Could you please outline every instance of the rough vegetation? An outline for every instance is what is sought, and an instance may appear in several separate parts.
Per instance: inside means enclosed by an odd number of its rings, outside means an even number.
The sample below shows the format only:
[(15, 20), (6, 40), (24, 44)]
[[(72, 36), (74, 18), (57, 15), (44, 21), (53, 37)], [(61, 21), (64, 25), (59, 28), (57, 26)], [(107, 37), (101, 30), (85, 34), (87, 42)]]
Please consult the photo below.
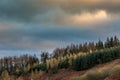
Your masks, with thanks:
[[(97, 68), (99, 67), (95, 68), (89, 70), (84, 74), (78, 77), (72, 77), (71, 80), (120, 80), (120, 60), (118, 60), (114, 61), (111, 65), (111, 63), (103, 67)], [(117, 63), (118, 64), (115, 63), (116, 61)]]
[[(104, 44), (100, 39), (96, 44), (93, 42), (89, 42), (89, 44), (87, 43), (76, 45), (73, 44), (65, 48), (59, 49), (58, 48), (54, 50), (52, 55), (51, 55), (47, 52), (42, 52), (40, 59), (42, 60), (39, 60), (39, 58), (35, 56), (37, 55), (32, 56), (24, 55), (20, 57), (7, 57), (0, 59), (0, 80), (45, 80), (44, 75), (51, 74), (56, 74), (60, 72), (60, 70), (65, 70), (63, 69), (70, 71), (78, 71), (87, 70), (97, 65), (102, 64), (107, 62), (112, 61), (116, 59), (120, 59), (120, 44), (119, 39), (115, 36), (116, 37), (107, 38), (106, 42)], [(112, 67), (110, 72), (107, 72), (110, 70), (104, 69), (100, 71), (96, 70), (89, 71), (81, 77), (73, 78), (73, 80), (96, 80), (106, 78), (104, 77), (108, 76), (108, 73), (111, 73), (116, 72), (117, 68), (119, 71), (119, 64), (118, 66)], [(49, 76), (48, 78), (45, 79), (49, 80)], [(54, 79), (50, 79), (51, 80), (56, 80)], [(97, 72), (96, 74), (94, 73)], [(88, 79), (89, 78), (91, 79)]]

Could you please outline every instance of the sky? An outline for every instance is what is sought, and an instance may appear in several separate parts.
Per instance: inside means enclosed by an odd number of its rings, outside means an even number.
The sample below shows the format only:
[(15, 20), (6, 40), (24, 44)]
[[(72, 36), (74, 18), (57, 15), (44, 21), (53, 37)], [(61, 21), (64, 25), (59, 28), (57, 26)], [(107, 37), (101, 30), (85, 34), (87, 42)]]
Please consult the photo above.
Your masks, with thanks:
[(0, 0), (0, 56), (8, 56), (18, 55), (26, 53), (32, 54), (35, 53), (40, 53), (41, 51), (45, 51), (52, 52), (52, 50), (58, 47), (61, 48), (71, 44), (71, 43), (75, 43), (76, 44), (91, 41), (97, 41), (98, 39), (105, 40), (107, 36), (108, 37), (116, 35), (120, 38), (120, 1), (118, 0)]

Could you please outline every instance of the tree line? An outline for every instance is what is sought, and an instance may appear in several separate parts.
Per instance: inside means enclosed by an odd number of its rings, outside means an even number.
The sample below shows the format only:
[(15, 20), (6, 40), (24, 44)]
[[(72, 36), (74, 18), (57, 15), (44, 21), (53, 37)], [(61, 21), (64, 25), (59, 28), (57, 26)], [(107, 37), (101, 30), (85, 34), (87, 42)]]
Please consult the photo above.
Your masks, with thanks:
[(118, 36), (113, 36), (115, 37), (109, 37), (111, 38), (108, 37), (105, 42), (104, 42), (100, 40), (99, 41), (95, 43), (96, 42), (88, 42), (90, 43), (84, 42), (86, 43), (76, 45), (74, 44), (68, 45), (67, 47), (63, 48), (57, 48), (53, 51), (52, 56), (50, 53), (46, 52), (42, 52), (41, 56), (41, 60), (42, 62), (46, 62), (47, 59), (53, 58), (57, 58), (61, 56), (66, 56), (68, 54), (76, 54), (80, 52), (92, 52), (103, 49), (113, 47), (120, 45), (120, 42), (118, 38), (116, 37)]
[[(37, 75), (39, 73), (41, 74), (42, 71), (47, 72), (56, 73), (58, 70), (59, 69), (67, 68), (77, 70), (82, 70), (90, 68), (98, 64), (99, 64), (110, 61), (116, 59), (120, 58), (120, 43), (119, 39), (115, 36), (113, 37), (107, 38), (105, 42), (104, 42), (100, 40), (97, 42), (92, 42), (80, 44), (78, 45), (72, 44), (64, 48), (56, 48), (53, 52), (52, 54), (51, 54), (47, 52), (42, 52), (42, 54), (40, 56), (41, 61), (35, 54), (34, 56), (24, 55), (19, 57), (13, 56), (15, 57), (5, 57), (1, 59), (0, 60), (0, 78), (3, 80), (5, 80), (1, 78), (5, 78), (2, 76), (6, 76), (9, 77), (14, 75), (15, 78), (24, 77), (26, 75), (31, 75), (36, 74), (36, 77), (39, 78)], [(13, 77), (12, 80), (14, 80)], [(34, 80), (33, 77), (32, 79)], [(26, 80), (25, 78), (24, 80)]]

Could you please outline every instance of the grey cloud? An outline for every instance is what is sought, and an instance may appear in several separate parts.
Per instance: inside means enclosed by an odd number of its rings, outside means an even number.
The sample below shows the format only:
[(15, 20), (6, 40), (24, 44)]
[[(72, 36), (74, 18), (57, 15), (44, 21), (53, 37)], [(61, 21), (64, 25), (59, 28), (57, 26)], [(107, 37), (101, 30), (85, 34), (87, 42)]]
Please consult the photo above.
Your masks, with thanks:
[[(120, 29), (119, 24), (120, 26), (119, 21), (114, 21), (112, 22), (100, 25), (97, 26), (105, 26), (103, 27), (99, 27), (99, 30), (98, 28), (94, 29), (85, 29), (73, 26), (69, 27), (60, 27), (62, 26), (53, 27), (51, 26), (53, 25), (48, 25), (52, 27), (49, 27), (45, 26), (43, 27), (39, 27), (44, 25), (38, 25), (40, 26), (36, 25), (27, 25), (21, 26), (21, 28), (14, 28), (10, 30), (8, 30), (0, 31), (0, 44), (6, 46), (26, 48), (39, 48), (37, 49), (42, 48), (43, 49), (47, 48), (51, 48), (60, 47), (60, 45), (64, 45), (69, 44), (73, 42), (76, 42), (81, 43), (81, 41), (92, 41), (100, 39), (98, 38), (103, 38), (107, 36), (112, 34), (113, 33), (115, 34), (119, 32)], [(25, 28), (22, 27), (24, 27), (26, 26), (26, 30)], [(34, 28), (32, 27), (34, 26)], [(27, 27), (28, 26), (30, 27)], [(61, 44), (62, 43), (64, 44)]]
[(41, 14), (45, 12), (46, 9), (45, 6), (43, 8), (42, 4), (39, 4), (35, 2), (37, 0), (0, 0), (0, 16), (1, 20), (7, 20), (12, 21), (10, 20), (19, 21), (23, 21), (21, 22), (25, 21), (28, 22), (33, 20), (34, 16), (38, 15), (36, 14)]
[[(70, 5), (68, 0), (64, 3), (65, 0), (61, 4), (57, 2), (49, 3), (50, 2), (46, 3), (44, 1), (40, 0), (39, 1), (35, 0), (1, 0), (0, 3), (0, 19), (1, 23), (3, 22), (8, 25), (2, 25), (2, 27), (0, 23), (0, 49), (4, 49), (8, 50), (12, 49), (16, 50), (17, 49), (29, 49), (37, 48), (42, 50), (45, 49), (54, 48), (62, 46), (69, 44), (73, 42), (77, 42), (80, 43), (84, 41), (92, 41), (97, 40), (100, 38), (102, 39), (106, 37), (107, 36), (114, 34), (120, 35), (119, 33), (120, 27), (120, 22), (119, 24), (120, 19), (114, 19), (114, 17), (112, 14), (112, 20), (109, 21), (105, 23), (102, 23), (98, 25), (89, 25), (85, 25), (88, 26), (86, 29), (85, 26), (83, 25), (67, 25), (69, 26), (64, 25), (60, 24), (62, 25), (57, 24), (58, 20), (69, 15), (73, 15), (77, 13), (81, 13), (83, 11), (90, 11), (90, 12), (94, 11), (98, 9), (104, 9), (111, 13), (113, 13), (116, 15), (118, 12), (119, 14), (120, 7), (119, 5), (120, 3), (114, 3), (114, 5), (110, 5), (107, 3), (102, 3), (95, 5), (96, 4), (76, 3), (75, 0), (73, 4), (71, 1)], [(88, 28), (88, 27), (92, 27), (90, 26), (95, 26), (95, 27), (95, 28)], [(97, 27), (97, 29), (96, 26), (99, 26), (101, 27)], [(71, 5), (74, 4), (75, 6)], [(118, 16), (117, 16), (118, 18), (120, 17)], [(50, 21), (50, 25), (49, 23)]]
[[(53, 47), (59, 45), (57, 44), (61, 45), (60, 44), (65, 42), (66, 44), (69, 43), (73, 42), (74, 40), (82, 38), (83, 39), (89, 38), (88, 39), (94, 38), (93, 32), (94, 34), (94, 31), (92, 31), (88, 33), (85, 33), (89, 31), (85, 30), (81, 30), (78, 28), (66, 27), (68, 28), (59, 27), (61, 26), (54, 28), (56, 27), (39, 27), (40, 25), (39, 26), (33, 25), (32, 24), (32, 26), (25, 29), (26, 28), (22, 28), (26, 26), (27, 27), (29, 25), (25, 25), (25, 26), (21, 26), (21, 28), (13, 28), (10, 30), (0, 30), (0, 44), (5, 46), (5, 45), (7, 46), (16, 47), (20, 48), (18, 47), (25, 48), (40, 48), (51, 47), (49, 46)], [(93, 36), (92, 38), (91, 35), (92, 35)], [(34, 28), (32, 27), (33, 26), (34, 26)], [(63, 43), (62, 45), (64, 45)]]
[[(77, 1), (79, 0), (74, 1), (70, 0), (62, 1), (64, 0), (60, 1), (52, 0), (51, 1), (47, 0), (17, 0), (1, 0), (0, 3), (0, 16), (1, 20), (6, 20), (4, 21), (8, 20), (11, 21), (11, 20), (15, 21), (28, 22), (42, 22), (40, 23), (47, 21), (45, 22), (49, 22), (56, 19), (56, 17), (58, 21), (59, 20), (58, 18), (66, 16), (66, 15), (80, 13), (84, 11), (90, 11), (90, 12), (100, 9), (104, 9), (109, 12), (113, 13), (120, 12), (120, 1), (115, 0), (113, 1), (114, 0), (109, 1), (97, 0), (101, 2), (99, 2), (92, 0), (87, 2), (87, 0), (83, 1), (85, 0)], [(53, 14), (55, 15), (52, 15)]]

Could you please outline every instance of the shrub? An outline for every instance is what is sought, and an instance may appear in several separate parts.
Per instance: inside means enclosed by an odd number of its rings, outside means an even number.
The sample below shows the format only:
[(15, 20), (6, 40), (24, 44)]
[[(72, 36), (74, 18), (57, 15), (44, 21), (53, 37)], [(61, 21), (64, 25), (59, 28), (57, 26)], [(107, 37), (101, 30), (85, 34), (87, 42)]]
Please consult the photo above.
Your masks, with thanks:
[(46, 71), (46, 63), (45, 63), (38, 65), (37, 71), (38, 70)]
[(42, 63), (44, 64), (41, 64), (35, 67), (31, 68), (29, 72), (31, 72), (36, 70), (41, 71), (39, 70), (44, 71), (46, 71), (46, 63)]
[(52, 73), (54, 74), (58, 72), (58, 68), (57, 67), (53, 67), (51, 70)]
[(66, 60), (61, 61), (58, 65), (59, 70), (60, 69), (64, 68), (68, 68), (69, 67), (69, 63), (67, 58)]

